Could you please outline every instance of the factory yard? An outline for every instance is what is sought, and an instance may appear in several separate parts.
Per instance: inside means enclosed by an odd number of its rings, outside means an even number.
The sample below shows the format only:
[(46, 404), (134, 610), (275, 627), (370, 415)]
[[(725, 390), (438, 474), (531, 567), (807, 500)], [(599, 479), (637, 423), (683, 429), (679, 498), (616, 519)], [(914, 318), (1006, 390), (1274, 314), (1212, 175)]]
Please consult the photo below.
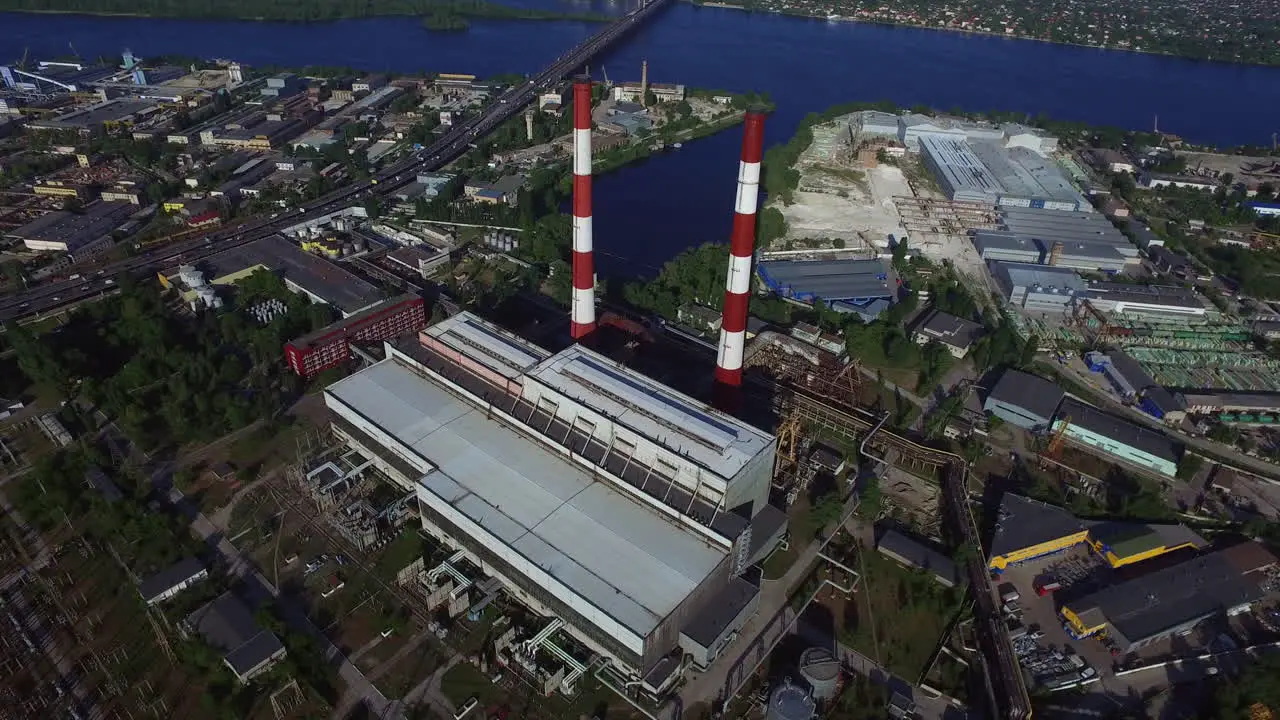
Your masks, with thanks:
[(796, 249), (832, 247), (832, 241), (841, 240), (847, 249), (870, 250), (887, 247), (889, 235), (899, 237), (905, 234), (894, 200), (898, 196), (912, 194), (906, 175), (898, 167), (887, 165), (863, 169), (850, 162), (852, 151), (848, 137), (848, 118), (814, 128), (814, 143), (802, 153), (796, 167), (802, 174), (793, 205), (774, 204), (787, 220), (789, 230), (786, 237), (778, 241), (774, 249), (781, 249), (786, 242), (791, 242)]
[(926, 572), (907, 568), (867, 547), (858, 547), (850, 557), (851, 566), (863, 573), (858, 591), (847, 600), (839, 596), (827, 602), (836, 620), (837, 634), (841, 642), (874, 659), (895, 675), (912, 680), (919, 677), (941, 641), (949, 623), (960, 606), (963, 589), (943, 587)]

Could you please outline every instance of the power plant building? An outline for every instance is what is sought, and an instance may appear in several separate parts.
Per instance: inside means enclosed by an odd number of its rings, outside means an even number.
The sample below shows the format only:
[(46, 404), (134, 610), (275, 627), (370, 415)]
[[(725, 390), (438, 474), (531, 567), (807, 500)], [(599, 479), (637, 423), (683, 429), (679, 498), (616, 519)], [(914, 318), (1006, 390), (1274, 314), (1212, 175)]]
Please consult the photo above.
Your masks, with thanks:
[[(767, 504), (776, 438), (576, 345), (554, 355), (465, 312), (425, 329), (415, 342), (386, 343), (386, 359), (327, 388), (325, 395), (335, 434), (368, 454), (388, 477), (417, 493), (424, 528), (503, 583), (509, 594), (545, 616), (557, 616), (576, 639), (639, 677), (667, 663), (692, 633), (702, 648), (717, 648), (745, 622), (755, 589), (742, 588), (740, 574), (767, 551), (783, 532), (785, 516)], [(707, 617), (719, 608), (732, 614), (727, 621)]]

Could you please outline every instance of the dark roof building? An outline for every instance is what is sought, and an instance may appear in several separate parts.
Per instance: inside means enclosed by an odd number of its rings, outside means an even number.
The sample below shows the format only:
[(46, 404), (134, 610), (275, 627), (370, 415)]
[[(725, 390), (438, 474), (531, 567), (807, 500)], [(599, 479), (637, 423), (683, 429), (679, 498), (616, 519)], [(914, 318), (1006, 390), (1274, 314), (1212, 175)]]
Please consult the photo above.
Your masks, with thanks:
[[(329, 304), (338, 309), (343, 317), (348, 317), (379, 303), (384, 297), (380, 290), (337, 264), (306, 251), (281, 235), (272, 235), (252, 243), (203, 258), (193, 265), (207, 285), (226, 285), (249, 276), (255, 268), (264, 268), (280, 276), (290, 290), (306, 295), (316, 301)], [(179, 280), (180, 265), (160, 272), (160, 282), (167, 288)]]
[(1072, 441), (1099, 450), (1130, 463), (1169, 477), (1174, 477), (1182, 447), (1164, 434), (1133, 423), (1075, 399), (1068, 397), (1060, 405), (1054, 427), (1055, 431), (1066, 425), (1065, 435)]
[(1123, 652), (1129, 652), (1170, 636), (1191, 630), (1205, 620), (1225, 613), (1230, 615), (1245, 611), (1267, 595), (1247, 568), (1257, 562), (1246, 557), (1254, 549), (1240, 550), (1236, 547), (1201, 556), (1106, 588), (1063, 605), (1061, 613), (1072, 633), (1081, 638), (1106, 630)]
[(273, 633), (258, 626), (249, 608), (238, 598), (229, 591), (196, 610), (187, 618), (186, 625), (203, 636), (208, 643), (224, 651), (224, 661), (241, 682), (247, 682), (285, 656), (286, 651), (282, 643)]
[(1037, 430), (1048, 427), (1065, 393), (1056, 384), (1027, 373), (1011, 369), (1004, 372), (991, 390), (983, 405), (983, 410), (1022, 429)]
[(990, 568), (998, 572), (1003, 571), (1007, 566), (1062, 551), (1084, 541), (1087, 535), (1087, 525), (1065, 509), (1012, 493), (1005, 493), (1002, 498), (997, 521), (988, 555)]
[(691, 655), (698, 666), (707, 668), (716, 658), (732, 637), (734, 631), (739, 630), (759, 605), (759, 589), (756, 585), (741, 577), (735, 577), (681, 628), (680, 645), (686, 654)]
[(883, 532), (877, 544), (877, 550), (882, 554), (910, 567), (920, 569), (929, 573), (940, 583), (947, 587), (955, 587), (959, 582), (960, 577), (956, 566), (952, 559), (924, 542), (917, 540), (895, 530), (890, 529)]
[(984, 330), (983, 325), (937, 310), (933, 310), (925, 315), (915, 328), (913, 336), (916, 342), (922, 344), (932, 341), (941, 342), (955, 358), (963, 358)]
[(141, 580), (138, 586), (140, 596), (149, 605), (154, 605), (172, 597), (208, 576), (207, 567), (198, 559), (193, 557), (183, 559), (172, 565)]

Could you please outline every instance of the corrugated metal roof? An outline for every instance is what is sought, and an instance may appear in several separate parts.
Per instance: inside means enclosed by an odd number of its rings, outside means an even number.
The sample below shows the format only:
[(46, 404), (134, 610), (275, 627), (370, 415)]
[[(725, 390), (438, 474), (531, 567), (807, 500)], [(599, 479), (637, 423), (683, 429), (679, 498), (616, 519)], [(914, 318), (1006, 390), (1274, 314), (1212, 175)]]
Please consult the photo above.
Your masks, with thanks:
[(1087, 284), (1073, 269), (1024, 263), (1016, 263), (996, 261), (991, 263), (993, 271), (998, 275), (1002, 274), (1011, 285), (1032, 288), (1039, 286), (1044, 289), (1054, 288), (1075, 293), (1085, 292)]
[(991, 390), (987, 401), (1002, 403), (1014, 407), (1020, 408), (1033, 415), (1047, 419), (1053, 416), (1064, 396), (1063, 390), (1048, 380), (1017, 370), (1009, 369), (1004, 372)]
[(1132, 423), (1118, 417), (1106, 413), (1071, 397), (1067, 397), (1059, 408), (1059, 418), (1070, 417), (1070, 427), (1084, 429), (1155, 457), (1173, 463), (1177, 463), (1180, 446), (1163, 434)]
[(419, 480), (422, 487), (482, 528), (480, 542), (504, 545), (543, 569), (561, 584), (643, 638), (714, 570), (726, 553), (590, 476), (584, 471), (456, 399), (450, 393), (391, 359), (374, 365), (329, 387), (327, 393), (412, 449), (414, 453), (439, 468)]
[(798, 295), (814, 295), (828, 301), (869, 298), (893, 297), (896, 293), (896, 279), (890, 267), (882, 260), (833, 260), (829, 261), (766, 261), (758, 263), (758, 270), (772, 289), (777, 290), (785, 288)]
[(751, 459), (768, 448), (772, 436), (574, 344), (528, 372), (528, 376), (631, 429), (675, 454), (689, 457), (705, 468), (725, 478), (732, 478)]
[(1128, 643), (1137, 643), (1179, 627), (1244, 604), (1255, 602), (1266, 596), (1257, 583), (1247, 578), (1219, 552), (1206, 555), (1117, 584), (1065, 605), (1074, 612), (1104, 619), (1123, 647)]
[(502, 331), (468, 312), (462, 312), (433, 325), (426, 330), (427, 335), (436, 339), (456, 351), (509, 378), (515, 378), (550, 356), (549, 352), (512, 334)]

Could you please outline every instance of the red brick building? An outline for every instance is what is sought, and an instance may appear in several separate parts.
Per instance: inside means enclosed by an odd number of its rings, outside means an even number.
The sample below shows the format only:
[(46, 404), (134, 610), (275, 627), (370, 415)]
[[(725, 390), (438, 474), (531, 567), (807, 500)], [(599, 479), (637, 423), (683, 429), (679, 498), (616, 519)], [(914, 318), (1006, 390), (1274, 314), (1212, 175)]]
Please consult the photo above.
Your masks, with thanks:
[(286, 344), (284, 350), (289, 366), (299, 375), (305, 378), (341, 364), (350, 356), (349, 342), (377, 342), (424, 328), (426, 324), (425, 304), (421, 297), (407, 294), (384, 302)]

